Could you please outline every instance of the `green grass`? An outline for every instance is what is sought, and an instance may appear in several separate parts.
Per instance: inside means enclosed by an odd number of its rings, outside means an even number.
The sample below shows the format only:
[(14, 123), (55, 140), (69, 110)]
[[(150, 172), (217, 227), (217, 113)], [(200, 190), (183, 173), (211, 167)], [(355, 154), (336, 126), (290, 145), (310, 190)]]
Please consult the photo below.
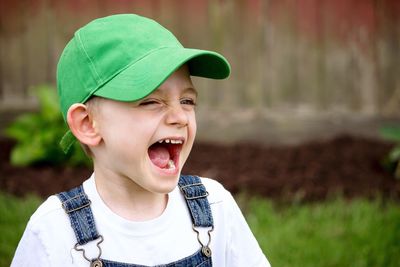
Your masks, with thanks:
[(25, 228), (30, 216), (42, 201), (39, 198), (31, 196), (21, 199), (2, 193), (0, 193), (0, 267), (9, 266), (15, 250)]
[(399, 266), (400, 260), (400, 205), (392, 202), (384, 204), (380, 201), (355, 200), (348, 202), (340, 198), (322, 203), (276, 207), (271, 202), (257, 198), (253, 198), (247, 202), (241, 201), (248, 222), (272, 266), (286, 267), (299, 266), (323, 266), (327, 267), (340, 266), (350, 266), (354, 267), (369, 266)]
[[(259, 198), (248, 199), (239, 197), (239, 202), (254, 233), (271, 264), (278, 267), (309, 266), (327, 267), (334, 266), (350, 266), (354, 267), (363, 266), (397, 266), (400, 261), (400, 205), (392, 202), (383, 203), (379, 201), (357, 200), (347, 202), (341, 198), (321, 203), (286, 206), (275, 206), (272, 202)], [(0, 266), (9, 266), (16, 247), (30, 216), (42, 200), (35, 197), (29, 197), (21, 199), (0, 193)]]

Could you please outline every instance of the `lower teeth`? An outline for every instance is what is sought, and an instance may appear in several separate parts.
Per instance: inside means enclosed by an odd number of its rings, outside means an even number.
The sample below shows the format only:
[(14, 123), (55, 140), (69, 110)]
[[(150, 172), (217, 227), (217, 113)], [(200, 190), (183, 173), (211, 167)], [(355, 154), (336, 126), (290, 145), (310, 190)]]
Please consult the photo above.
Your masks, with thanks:
[(169, 160), (168, 165), (167, 164), (168, 169), (175, 169), (175, 165), (173, 160)]

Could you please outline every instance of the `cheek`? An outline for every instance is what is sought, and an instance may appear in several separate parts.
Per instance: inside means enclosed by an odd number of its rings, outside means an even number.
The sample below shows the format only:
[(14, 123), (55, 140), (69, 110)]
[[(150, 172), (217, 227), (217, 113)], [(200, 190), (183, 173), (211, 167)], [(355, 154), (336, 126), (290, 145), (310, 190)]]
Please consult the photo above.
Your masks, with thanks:
[(98, 126), (101, 135), (104, 142), (106, 146), (115, 146), (120, 149), (124, 147), (124, 144), (131, 146), (135, 143), (134, 141), (139, 138), (137, 137), (141, 134), (139, 125), (133, 120), (119, 116), (114, 117), (116, 118), (108, 118), (107, 120), (103, 120)]
[(189, 116), (189, 132), (192, 136), (194, 138), (196, 134), (197, 129), (197, 125), (195, 113), (193, 112), (194, 113)]
[(190, 117), (189, 115), (189, 122), (187, 132), (188, 130), (188, 147), (189, 151), (190, 151), (193, 145), (195, 138), (197, 130), (197, 125), (196, 120), (194, 112)]

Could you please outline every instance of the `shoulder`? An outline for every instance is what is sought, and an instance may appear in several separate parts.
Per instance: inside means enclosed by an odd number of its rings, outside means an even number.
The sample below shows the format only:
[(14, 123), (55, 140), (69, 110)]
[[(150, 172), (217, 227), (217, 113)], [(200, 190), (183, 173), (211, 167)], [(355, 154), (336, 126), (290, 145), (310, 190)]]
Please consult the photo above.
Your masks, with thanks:
[[(227, 260), (224, 266), (270, 266), (264, 254), (249, 227), (239, 207), (230, 192), (225, 189), (220, 183), (212, 179), (206, 178), (201, 178), (202, 181), (209, 193), (209, 199), (210, 205), (213, 210), (213, 216), (215, 225), (215, 229), (223, 229), (215, 232), (219, 235), (215, 239), (215, 251), (224, 251)], [(223, 241), (217, 239), (222, 236)]]
[(35, 232), (39, 231), (43, 228), (46, 228), (46, 225), (51, 224), (58, 223), (65, 220), (65, 214), (60, 201), (55, 195), (51, 196), (41, 204), (31, 217), (28, 223), (27, 228)]
[(222, 184), (217, 181), (213, 179), (204, 177), (200, 177), (200, 178), (202, 182), (208, 190), (209, 189), (214, 190), (220, 190), (218, 191), (225, 190), (225, 189)]
[(211, 204), (231, 202), (233, 200), (232, 196), (228, 190), (226, 190), (222, 184), (215, 180), (210, 178), (200, 177), (201, 180), (206, 189), (209, 194), (208, 199), (210, 203)]
[(52, 245), (49, 245), (48, 240), (55, 240), (54, 237), (57, 236), (57, 232), (50, 232), (47, 230), (57, 224), (53, 222), (55, 216), (60, 208), (61, 204), (55, 196), (50, 197), (44, 202), (38, 208), (31, 217), (21, 238), (16, 249), (11, 265), (12, 266), (50, 266), (50, 253)]
[[(53, 195), (43, 202), (31, 217), (24, 232), (33, 234), (36, 239), (40, 240), (42, 247), (46, 250), (49, 255), (57, 255), (58, 251), (66, 244), (69, 246), (75, 242), (74, 234), (68, 216), (62, 207), (61, 201), (59, 200), (57, 196)], [(53, 238), (57, 235), (57, 239)]]
[(61, 202), (56, 196), (51, 196), (41, 204), (31, 217), (16, 250), (12, 266), (32, 266), (32, 261), (36, 262), (35, 266), (61, 266), (59, 262), (67, 262), (71, 260), (70, 248), (72, 248), (76, 242), (76, 240), (67, 215), (62, 207)]
[(60, 200), (54, 195), (52, 195), (46, 200), (42, 203), (31, 217), (31, 222), (33, 223), (40, 219), (44, 217), (51, 216), (51, 214), (56, 213), (59, 211), (62, 211), (62, 208)]
[(221, 183), (213, 179), (204, 177), (200, 177), (201, 181), (206, 188), (208, 193), (216, 193), (214, 194), (221, 193), (229, 193)]

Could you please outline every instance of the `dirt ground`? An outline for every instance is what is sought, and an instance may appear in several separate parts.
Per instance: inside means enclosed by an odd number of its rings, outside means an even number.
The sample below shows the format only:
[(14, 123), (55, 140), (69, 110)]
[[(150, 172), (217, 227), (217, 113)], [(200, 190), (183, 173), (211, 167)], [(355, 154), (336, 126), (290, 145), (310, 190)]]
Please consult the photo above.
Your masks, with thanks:
[[(393, 145), (384, 141), (344, 135), (328, 140), (311, 142), (298, 145), (286, 146), (261, 146), (256, 144), (244, 143), (233, 145), (222, 145), (207, 143), (197, 143), (194, 147), (190, 157), (184, 168), (183, 173), (188, 174), (194, 174), (217, 179), (229, 190), (234, 193), (245, 191), (252, 194), (258, 194), (278, 201), (319, 201), (339, 194), (347, 198), (360, 197), (374, 198), (378, 197), (400, 200), (400, 180), (396, 180), (392, 175), (382, 168), (380, 162)], [(92, 172), (87, 168), (81, 168), (42, 166), (25, 168), (12, 167), (8, 161), (9, 153), (13, 144), (10, 140), (0, 139), (0, 190), (19, 196), (30, 193), (34, 193), (44, 197), (80, 184)]]

